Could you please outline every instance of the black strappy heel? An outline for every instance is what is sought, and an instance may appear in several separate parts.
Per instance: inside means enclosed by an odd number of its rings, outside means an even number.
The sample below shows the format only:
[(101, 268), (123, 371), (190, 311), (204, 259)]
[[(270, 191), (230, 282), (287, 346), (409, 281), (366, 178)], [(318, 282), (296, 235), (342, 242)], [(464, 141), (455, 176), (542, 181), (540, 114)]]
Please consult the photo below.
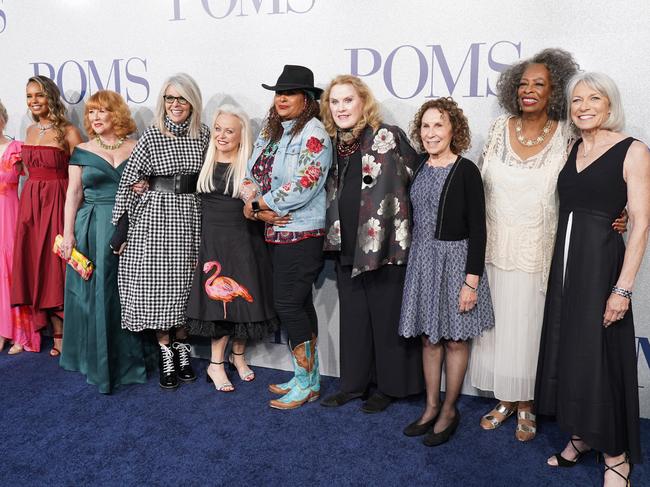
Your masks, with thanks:
[[(631, 476), (633, 468), (633, 464), (630, 464), (628, 455), (626, 453), (623, 461), (620, 462), (614, 465), (607, 465), (603, 456), (604, 475), (609, 471), (613, 472), (624, 480), (626, 481), (626, 486), (629, 487), (631, 486)], [(629, 471), (627, 476), (625, 476), (616, 469), (618, 467), (625, 464), (629, 464)]]
[[(560, 452), (554, 454), (551, 458), (555, 457), (557, 461), (557, 467), (570, 468), (575, 466), (581, 460), (583, 456), (592, 449), (582, 451), (578, 449), (574, 441), (582, 441), (582, 439), (578, 437), (570, 437), (570, 443), (577, 455), (574, 460), (569, 460), (563, 457)], [(553, 464), (549, 466), (554, 466)]]

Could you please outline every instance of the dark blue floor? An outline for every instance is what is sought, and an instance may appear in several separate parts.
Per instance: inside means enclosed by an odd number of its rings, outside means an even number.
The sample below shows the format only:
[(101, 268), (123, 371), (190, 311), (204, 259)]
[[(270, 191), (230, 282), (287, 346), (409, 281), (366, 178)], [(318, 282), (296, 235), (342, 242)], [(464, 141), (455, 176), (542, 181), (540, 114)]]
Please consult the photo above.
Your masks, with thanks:
[[(551, 422), (539, 422), (540, 432), (534, 441), (523, 445), (514, 439), (515, 420), (511, 420), (498, 430), (487, 432), (478, 427), (479, 418), (493, 405), (493, 401), (467, 396), (460, 399), (461, 426), (450, 442), (437, 448), (425, 448), (418, 439), (402, 436), (401, 429), (420, 414), (423, 398), (397, 402), (382, 414), (370, 415), (360, 412), (358, 400), (336, 409), (322, 408), (317, 402), (289, 412), (268, 409), (267, 383), (287, 380), (289, 373), (256, 367), (257, 379), (250, 384), (235, 380), (236, 392), (228, 394), (216, 392), (203, 378), (207, 361), (194, 360), (200, 380), (171, 392), (159, 389), (155, 376), (145, 385), (126, 386), (109, 395), (102, 395), (79, 374), (62, 370), (46, 353), (8, 356), (5, 351), (0, 354), (0, 486), (50, 485), (81, 486), (85, 485), (120, 486), (140, 485), (191, 486), (287, 485), (498, 486), (600, 486), (603, 476), (592, 455), (574, 469), (554, 469), (546, 466), (545, 459), (565, 443), (567, 437)], [(635, 467), (633, 485), (650, 485), (649, 448), (650, 420), (642, 420), (642, 436), (646, 464)], [(324, 393), (335, 391), (337, 379), (323, 378)]]

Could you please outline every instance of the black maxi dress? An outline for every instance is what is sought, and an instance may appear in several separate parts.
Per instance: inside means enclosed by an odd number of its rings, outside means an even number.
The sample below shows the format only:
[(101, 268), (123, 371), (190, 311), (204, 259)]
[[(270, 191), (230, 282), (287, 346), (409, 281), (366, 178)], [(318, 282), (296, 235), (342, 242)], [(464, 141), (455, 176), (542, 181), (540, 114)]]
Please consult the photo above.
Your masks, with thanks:
[(576, 143), (558, 179), (558, 190), (560, 201), (560, 216), (548, 286), (536, 381), (535, 406), (538, 414), (555, 415), (561, 428), (581, 438), (594, 449), (612, 455), (628, 452), (632, 463), (641, 463), (638, 386), (633, 317), (631, 306), (623, 319), (606, 328), (602, 324), (607, 300), (622, 268), (625, 246), (622, 236), (612, 230), (611, 225), (627, 204), (627, 188), (623, 176), (623, 161), (634, 138), (628, 138), (619, 142), (579, 173), (576, 168), (576, 154), (580, 140)]
[(263, 223), (247, 220), (243, 215), (243, 201), (224, 194), (226, 172), (229, 164), (218, 163), (213, 174), (214, 192), (200, 194), (202, 213), (202, 223), (199, 253), (187, 307), (188, 326), (191, 334), (201, 336), (216, 338), (227, 336), (238, 338), (262, 339), (277, 328), (278, 322), (273, 305), (271, 260), (263, 235)]

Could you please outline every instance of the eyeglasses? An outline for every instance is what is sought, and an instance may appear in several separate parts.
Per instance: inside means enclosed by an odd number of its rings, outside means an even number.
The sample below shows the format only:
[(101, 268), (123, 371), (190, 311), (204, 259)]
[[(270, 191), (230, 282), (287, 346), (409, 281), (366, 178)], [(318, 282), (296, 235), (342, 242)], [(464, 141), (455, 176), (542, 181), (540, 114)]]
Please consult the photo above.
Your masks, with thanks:
[(188, 100), (181, 96), (177, 96), (165, 95), (163, 96), (164, 102), (171, 105), (176, 101), (177, 101), (179, 105), (186, 105), (188, 102)]

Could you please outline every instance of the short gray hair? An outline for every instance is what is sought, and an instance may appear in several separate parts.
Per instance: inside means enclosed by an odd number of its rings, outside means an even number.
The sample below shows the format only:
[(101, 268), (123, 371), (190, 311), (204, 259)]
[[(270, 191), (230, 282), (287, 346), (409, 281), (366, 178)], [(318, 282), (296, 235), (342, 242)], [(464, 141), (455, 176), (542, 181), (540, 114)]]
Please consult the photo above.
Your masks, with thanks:
[(163, 84), (158, 97), (154, 121), (154, 125), (163, 133), (168, 133), (164, 123), (166, 113), (165, 104), (163, 97), (168, 87), (172, 86), (180, 95), (188, 101), (192, 108), (190, 115), (189, 136), (192, 138), (200, 138), (202, 106), (202, 98), (200, 90), (196, 82), (192, 77), (185, 73), (178, 73), (167, 78)]
[(6, 124), (8, 121), (8, 114), (6, 108), (0, 99), (0, 120), (2, 120), (2, 123)]
[(625, 123), (625, 117), (620, 93), (616, 84), (613, 79), (604, 73), (594, 72), (583, 72), (575, 75), (569, 80), (566, 90), (566, 96), (568, 108), (567, 111), (569, 119), (571, 115), (571, 105), (572, 95), (574, 90), (578, 84), (583, 83), (587, 86), (595, 90), (608, 99), (610, 105), (609, 116), (600, 128), (617, 132), (623, 130)]

